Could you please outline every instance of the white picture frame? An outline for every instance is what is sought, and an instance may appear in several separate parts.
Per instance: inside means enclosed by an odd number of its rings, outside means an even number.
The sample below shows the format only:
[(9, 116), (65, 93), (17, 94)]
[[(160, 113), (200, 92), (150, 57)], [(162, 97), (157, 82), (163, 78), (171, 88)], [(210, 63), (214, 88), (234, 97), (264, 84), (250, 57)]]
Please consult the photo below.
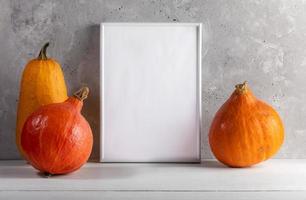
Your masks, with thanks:
[(100, 56), (101, 112), (100, 162), (200, 162), (201, 108), (201, 65), (202, 27), (201, 23), (101, 23), (100, 28)]

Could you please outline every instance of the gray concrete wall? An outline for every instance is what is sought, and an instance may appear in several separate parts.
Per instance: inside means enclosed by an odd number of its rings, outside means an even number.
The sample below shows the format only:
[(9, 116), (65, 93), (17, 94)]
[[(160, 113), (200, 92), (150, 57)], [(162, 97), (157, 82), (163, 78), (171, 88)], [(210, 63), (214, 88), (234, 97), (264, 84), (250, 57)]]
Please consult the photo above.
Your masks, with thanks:
[(202, 158), (212, 158), (207, 141), (208, 128), (214, 114), (231, 93), (235, 84), (247, 80), (256, 95), (274, 106), (279, 112), (282, 117), (286, 127), (286, 141), (277, 157), (282, 158), (306, 158), (306, 2), (302, 0), (289, 1), (285, 0), (181, 0), (170, 1), (154, 0), (60, 0), (56, 1), (46, 0), (0, 0), (0, 138), (0, 159), (14, 159), (19, 158), (15, 145), (15, 123), (19, 84), (22, 71), (28, 60), (36, 56), (43, 43), (47, 41), (52, 42), (48, 53), (60, 62), (63, 68), (70, 93), (81, 85), (86, 84), (91, 88), (92, 92), (85, 105), (84, 114), (90, 122), (94, 130), (95, 138), (95, 145), (92, 158), (98, 158), (99, 107), (99, 22), (202, 22), (204, 26), (203, 37), (203, 125)]

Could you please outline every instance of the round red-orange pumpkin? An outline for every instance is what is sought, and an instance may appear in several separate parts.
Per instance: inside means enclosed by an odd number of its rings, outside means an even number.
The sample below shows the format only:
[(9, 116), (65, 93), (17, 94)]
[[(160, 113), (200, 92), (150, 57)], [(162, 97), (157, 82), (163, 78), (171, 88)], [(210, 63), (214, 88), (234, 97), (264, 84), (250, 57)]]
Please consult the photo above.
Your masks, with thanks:
[(56, 103), (43, 106), (29, 116), (24, 125), (21, 136), (21, 144), (25, 154), (26, 158), (30, 163), (34, 167), (40, 171), (49, 174), (64, 174), (72, 172), (80, 168), (88, 159), (92, 150), (93, 140), (92, 132), (90, 126), (86, 120), (81, 114), (81, 110), (83, 105), (83, 100), (88, 96), (88, 88), (85, 87), (80, 90), (72, 97), (68, 98), (64, 103)]
[(272, 107), (255, 97), (245, 82), (241, 84), (236, 85), (236, 89), (228, 99), (217, 112), (210, 127), (209, 136), (209, 141), (212, 152), (218, 160), (226, 165), (233, 167), (247, 167), (268, 159), (278, 151), (282, 144), (284, 139), (284, 128), (281, 120), (278, 114)]

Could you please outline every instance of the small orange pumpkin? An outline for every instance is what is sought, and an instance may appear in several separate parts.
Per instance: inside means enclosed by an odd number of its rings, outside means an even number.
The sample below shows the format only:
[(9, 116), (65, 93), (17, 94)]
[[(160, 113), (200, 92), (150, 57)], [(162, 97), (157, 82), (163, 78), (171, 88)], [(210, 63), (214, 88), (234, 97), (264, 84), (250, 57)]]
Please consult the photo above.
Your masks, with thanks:
[(218, 111), (215, 116), (211, 125), (209, 133), (209, 141), (212, 152), (218, 160), (226, 165), (233, 167), (246, 167), (256, 164), (269, 158), (277, 152), (283, 143), (284, 137), (284, 128), (281, 120), (278, 114), (272, 107), (255, 97), (245, 82), (241, 84), (236, 85), (236, 89), (229, 98)]
[(87, 96), (89, 91), (86, 86), (62, 103), (56, 103), (43, 106), (29, 116), (24, 125), (21, 136), (21, 144), (25, 154), (26, 159), (30, 162), (31, 165), (40, 171), (49, 174), (64, 174), (72, 172), (81, 167), (88, 159), (92, 150), (93, 138), (91, 129), (87, 121), (80, 113), (83, 105), (83, 101)]

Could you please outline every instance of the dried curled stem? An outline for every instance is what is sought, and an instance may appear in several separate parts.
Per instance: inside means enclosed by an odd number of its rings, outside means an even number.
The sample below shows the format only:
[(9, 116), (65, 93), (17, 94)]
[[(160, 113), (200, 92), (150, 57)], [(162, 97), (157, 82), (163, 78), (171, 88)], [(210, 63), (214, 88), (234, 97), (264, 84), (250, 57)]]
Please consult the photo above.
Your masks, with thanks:
[(88, 97), (89, 92), (89, 88), (87, 87), (83, 87), (74, 93), (74, 97), (75, 97), (81, 101), (82, 101)]

